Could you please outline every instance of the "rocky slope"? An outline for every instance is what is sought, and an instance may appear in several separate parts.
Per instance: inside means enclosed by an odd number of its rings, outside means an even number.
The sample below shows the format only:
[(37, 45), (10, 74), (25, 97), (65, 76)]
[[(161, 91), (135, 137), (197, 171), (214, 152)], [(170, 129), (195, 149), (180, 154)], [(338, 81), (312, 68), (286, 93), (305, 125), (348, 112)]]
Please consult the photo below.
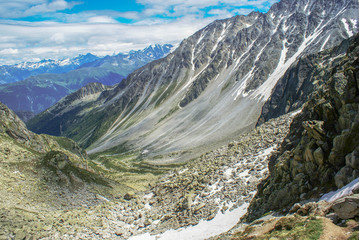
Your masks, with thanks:
[(52, 115), (42, 113), (37, 120), (29, 123), (29, 127), (41, 133), (46, 132), (41, 126), (51, 126), (52, 131), (58, 131), (60, 125), (67, 130), (62, 134), (72, 138), (88, 149), (91, 154), (102, 152), (110, 153), (129, 152), (140, 155), (154, 163), (167, 163), (188, 160), (217, 145), (226, 142), (253, 127), (257, 122), (263, 104), (271, 95), (273, 88), (289, 67), (302, 56), (332, 47), (357, 32), (358, 1), (350, 0), (337, 1), (305, 0), (300, 1), (284, 0), (276, 4), (265, 14), (253, 12), (247, 16), (238, 16), (228, 19), (216, 21), (182, 42), (176, 50), (165, 58), (151, 63), (129, 75), (129, 77), (112, 90), (106, 91), (90, 106), (86, 106), (87, 114), (79, 114), (84, 112), (79, 109), (65, 122), (52, 123), (53, 117), (60, 117), (65, 112), (60, 110)]
[[(109, 56), (100, 59), (96, 58), (88, 58), (93, 61), (81, 61), (74, 59), (76, 69), (60, 74), (41, 74), (27, 78), (27, 79), (13, 83), (0, 85), (0, 100), (9, 107), (17, 112), (29, 112), (38, 113), (43, 111), (57, 102), (63, 97), (75, 91), (89, 83), (94, 82), (99, 82), (106, 85), (113, 85), (119, 82), (131, 72), (147, 63), (165, 56), (171, 51), (172, 45), (164, 44), (166, 45), (159, 45), (151, 46), (142, 50), (135, 51), (131, 51), (127, 54), (119, 54), (115, 56)], [(33, 69), (32, 65), (23, 64), (22, 67)], [(34, 68), (38, 70), (43, 68)]]
[(105, 194), (112, 191), (108, 181), (98, 176), (88, 164), (87, 154), (76, 143), (69, 139), (35, 134), (28, 130), (23, 122), (10, 110), (0, 102), (0, 217), (0, 239), (23, 239), (27, 235), (20, 237), (29, 229), (38, 229), (35, 231), (42, 231), (47, 228), (51, 219), (46, 217), (46, 212), (64, 209), (72, 209), (81, 206), (89, 206), (98, 204), (104, 201), (95, 196), (98, 194)]
[(250, 219), (257, 217), (270, 210), (289, 209), (293, 203), (312, 198), (318, 198), (321, 193), (325, 193), (330, 190), (342, 187), (358, 177), (359, 125), (359, 81), (359, 63), (358, 59), (359, 53), (359, 35), (350, 40), (351, 44), (348, 49), (346, 55), (334, 62), (332, 67), (325, 69), (326, 74), (322, 75), (322, 84), (317, 84), (317, 90), (312, 93), (301, 114), (293, 120), (291, 129), (278, 154), (273, 155), (269, 163), (270, 176), (259, 185), (257, 194), (251, 204), (248, 215)]
[[(100, 197), (93, 200), (71, 208), (37, 208), (36, 213), (31, 212), (21, 215), (21, 211), (17, 209), (8, 210), (2, 215), (7, 216), (4, 229), (0, 236), (18, 236), (51, 239), (102, 239), (106, 238), (115, 239), (127, 239), (132, 235), (146, 234), (148, 240), (167, 233), (167, 230), (180, 228), (198, 224), (202, 220), (213, 220), (218, 215), (231, 213), (232, 210), (237, 209), (232, 216), (234, 218), (233, 225), (237, 222), (240, 217), (235, 215), (240, 207), (245, 208), (255, 192), (255, 188), (259, 182), (268, 172), (268, 157), (279, 145), (288, 132), (291, 120), (296, 113), (295, 112), (270, 121), (242, 136), (240, 139), (206, 154), (184, 166), (178, 166), (149, 187), (145, 191), (136, 193), (132, 191), (119, 195), (110, 201)], [(87, 189), (83, 189), (76, 194), (89, 195)], [(225, 231), (220, 227), (212, 236)], [(39, 214), (39, 219), (33, 220)]]

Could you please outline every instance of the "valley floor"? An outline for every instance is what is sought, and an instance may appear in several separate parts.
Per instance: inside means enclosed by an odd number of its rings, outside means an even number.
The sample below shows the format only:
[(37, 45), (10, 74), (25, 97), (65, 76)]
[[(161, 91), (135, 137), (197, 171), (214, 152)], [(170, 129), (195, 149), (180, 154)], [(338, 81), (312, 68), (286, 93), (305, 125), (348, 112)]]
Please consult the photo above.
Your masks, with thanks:
[[(80, 198), (86, 198), (80, 206), (52, 209), (46, 208), (46, 204), (37, 204), (35, 209), (19, 208), (16, 203), (10, 205), (6, 202), (2, 202), (1, 213), (1, 221), (4, 227), (0, 232), (0, 239), (22, 239), (31, 237), (49, 239), (126, 239), (135, 236), (131, 239), (152, 238), (169, 239), (169, 237), (192, 235), (191, 239), (203, 239), (216, 236), (231, 229), (239, 220), (255, 193), (258, 183), (268, 175), (268, 156), (278, 148), (288, 132), (290, 124), (295, 112), (270, 121), (245, 134), (241, 135), (240, 139), (218, 149), (203, 155), (199, 158), (173, 170), (166, 174), (146, 191), (135, 193), (129, 192), (123, 196), (118, 196), (110, 200), (102, 196), (93, 189), (63, 192), (65, 201), (81, 202)], [(60, 204), (63, 197), (59, 196)], [(29, 192), (24, 192), (25, 197)], [(197, 234), (206, 232), (207, 234)]]
[[(1, 158), (0, 215), (0, 239), (129, 239), (133, 240), (170, 239), (270, 239), (333, 239), (356, 239), (355, 232), (359, 227), (355, 220), (340, 222), (341, 226), (334, 225), (324, 214), (325, 205), (316, 204), (298, 205), (292, 215), (282, 217), (271, 213), (248, 225), (240, 221), (245, 214), (248, 206), (256, 192), (257, 186), (268, 174), (268, 162), (272, 153), (278, 150), (288, 133), (290, 124), (297, 111), (269, 121), (249, 132), (241, 135), (239, 139), (208, 153), (182, 166), (178, 166), (159, 178), (154, 176), (151, 180), (158, 179), (143, 191), (123, 193), (113, 185), (112, 193), (108, 195), (104, 188), (86, 184), (84, 188), (65, 188), (42, 180), (50, 173), (36, 166), (26, 167), (35, 163), (36, 153), (32, 152), (20, 147), (6, 145), (6, 141), (0, 143)], [(323, 195), (328, 201), (349, 192), (359, 184), (355, 182), (340, 192)], [(8, 159), (28, 159), (28, 162), (9, 162)], [(143, 183), (141, 189), (147, 184)], [(124, 189), (121, 184), (120, 189)]]

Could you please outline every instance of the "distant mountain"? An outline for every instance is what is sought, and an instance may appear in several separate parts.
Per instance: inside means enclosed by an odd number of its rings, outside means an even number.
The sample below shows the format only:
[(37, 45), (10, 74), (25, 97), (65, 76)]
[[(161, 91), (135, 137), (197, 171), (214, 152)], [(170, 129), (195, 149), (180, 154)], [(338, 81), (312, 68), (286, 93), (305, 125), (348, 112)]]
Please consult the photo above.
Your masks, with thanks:
[(100, 58), (89, 53), (85, 55), (80, 55), (72, 59), (68, 58), (60, 60), (54, 60), (48, 59), (42, 60), (38, 62), (26, 62), (13, 65), (6, 65), (0, 66), (0, 84), (4, 84), (9, 83), (20, 81), (32, 76), (45, 73), (64, 73), (76, 69), (82, 65), (100, 59)]
[[(278, 83), (282, 86), (286, 86), (285, 81), (280, 80), (293, 65), (306, 63), (304, 57), (333, 47), (358, 32), (359, 1), (355, 0), (283, 0), (274, 4), (267, 13), (253, 12), (246, 16), (237, 16), (227, 19), (216, 21), (184, 40), (179, 47), (165, 58), (150, 63), (135, 71), (113, 89), (106, 90), (93, 102), (85, 106), (71, 103), (71, 112), (64, 106), (54, 106), (28, 123), (29, 128), (38, 133), (59, 134), (70, 137), (88, 149), (88, 154), (101, 154), (132, 153), (153, 163), (162, 164), (190, 160), (214, 146), (228, 142), (256, 125), (263, 106), (272, 95)], [(301, 78), (290, 92), (295, 97), (287, 102), (296, 103), (298, 108), (306, 99), (309, 88), (301, 89)], [(288, 111), (287, 105), (283, 103), (278, 111)], [(275, 108), (275, 98), (272, 98), (273, 103), (264, 109)], [(264, 119), (273, 117), (265, 114)], [(61, 120), (66, 113), (66, 119)]]
[(133, 71), (154, 60), (160, 59), (168, 54), (172, 49), (174, 45), (167, 44), (163, 45), (155, 44), (157, 45), (152, 45), (142, 50), (135, 51), (133, 50), (128, 53), (120, 53), (115, 56), (107, 56), (103, 58), (96, 61), (90, 62), (83, 65), (82, 67), (105, 67), (111, 69), (116, 68), (118, 73), (124, 76), (126, 76)]
[[(165, 45), (159, 45), (151, 46), (139, 51), (131, 51), (127, 54), (119, 54), (115, 56), (108, 56), (89, 63), (83, 64), (77, 69), (61, 74), (42, 74), (30, 77), (24, 80), (8, 84), (0, 85), (0, 100), (10, 108), (18, 113), (25, 112), (29, 112), (38, 113), (48, 108), (65, 96), (92, 82), (98, 82), (107, 85), (112, 85), (118, 83), (131, 72), (147, 63), (165, 56), (171, 51), (172, 45), (167, 44)], [(24, 116), (22, 113), (18, 115)], [(25, 117), (23, 120), (27, 120)]]

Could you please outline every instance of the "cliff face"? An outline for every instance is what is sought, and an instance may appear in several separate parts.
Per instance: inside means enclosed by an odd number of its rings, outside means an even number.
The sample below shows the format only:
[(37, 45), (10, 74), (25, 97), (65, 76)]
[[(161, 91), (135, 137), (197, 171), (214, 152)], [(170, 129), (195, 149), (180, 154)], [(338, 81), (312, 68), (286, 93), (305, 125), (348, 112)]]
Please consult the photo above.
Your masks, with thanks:
[(353, 38), (345, 56), (341, 57), (340, 61), (334, 62), (332, 67), (325, 69), (322, 77), (322, 85), (317, 81), (316, 90), (311, 94), (300, 115), (293, 120), (289, 134), (282, 144), (280, 151), (272, 156), (269, 164), (270, 176), (258, 186), (258, 192), (251, 204), (248, 215), (253, 219), (270, 210), (289, 209), (293, 203), (306, 199), (318, 197), (323, 193), (343, 186), (359, 176), (359, 47), (359, 35)]
[(271, 96), (262, 108), (262, 112), (257, 124), (262, 124), (270, 119), (275, 118), (299, 108), (310, 99), (312, 92), (317, 90), (318, 86), (323, 84), (324, 79), (329, 79), (331, 72), (327, 70), (339, 64), (348, 49), (350, 41), (345, 39), (342, 43), (335, 47), (321, 52), (320, 53), (310, 54), (299, 59), (296, 63), (292, 65), (279, 81), (274, 88)]

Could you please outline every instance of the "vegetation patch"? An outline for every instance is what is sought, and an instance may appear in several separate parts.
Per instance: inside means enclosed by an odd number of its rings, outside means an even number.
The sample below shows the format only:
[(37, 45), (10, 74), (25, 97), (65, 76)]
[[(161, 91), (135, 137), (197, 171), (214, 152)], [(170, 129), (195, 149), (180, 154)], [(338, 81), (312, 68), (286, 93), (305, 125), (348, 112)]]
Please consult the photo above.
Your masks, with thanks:
[(254, 225), (249, 226), (242, 232), (236, 234), (233, 239), (239, 240), (250, 239), (261, 239), (265, 240), (274, 239), (311, 240), (319, 239), (323, 231), (323, 223), (321, 219), (313, 217), (303, 217), (295, 215), (288, 217), (284, 217), (278, 220), (267, 232), (263, 234), (261, 231), (263, 230), (263, 225), (258, 226)]
[(76, 183), (81, 184), (82, 181), (89, 183), (94, 183), (110, 187), (109, 183), (97, 174), (78, 167), (73, 164), (70, 159), (65, 153), (58, 151), (51, 151), (46, 154), (42, 159), (41, 165), (46, 167), (55, 173), (58, 177), (60, 182), (66, 184), (66, 185), (70, 184), (75, 185)]

